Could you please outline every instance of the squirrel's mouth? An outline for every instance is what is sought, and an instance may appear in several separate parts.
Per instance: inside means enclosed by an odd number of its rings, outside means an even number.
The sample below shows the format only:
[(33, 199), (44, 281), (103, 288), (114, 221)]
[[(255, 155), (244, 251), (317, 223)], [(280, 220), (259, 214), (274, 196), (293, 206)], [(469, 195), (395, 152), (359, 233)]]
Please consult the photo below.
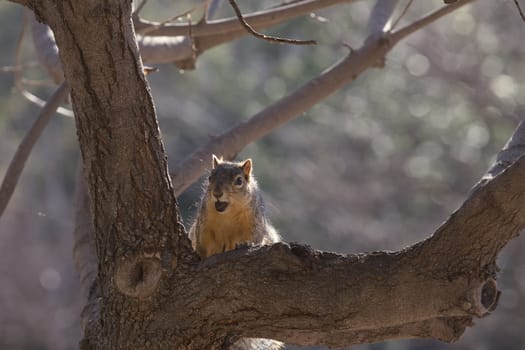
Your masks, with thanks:
[(230, 203), (226, 202), (216, 201), (215, 204), (215, 209), (219, 212), (223, 212), (225, 211), (229, 204)]

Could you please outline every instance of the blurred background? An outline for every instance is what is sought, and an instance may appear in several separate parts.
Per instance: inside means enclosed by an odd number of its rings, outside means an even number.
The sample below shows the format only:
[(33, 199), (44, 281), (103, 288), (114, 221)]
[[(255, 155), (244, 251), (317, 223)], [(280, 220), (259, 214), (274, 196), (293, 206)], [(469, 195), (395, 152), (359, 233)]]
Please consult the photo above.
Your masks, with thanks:
[[(512, 0), (488, 1), (477, 1), (402, 41), (389, 53), (383, 69), (371, 69), (343, 89), (294, 120), (244, 150), (239, 158), (251, 157), (273, 221), (285, 240), (306, 243), (317, 249), (348, 253), (381, 250), (397, 250), (429, 236), (464, 200), (470, 188), (481, 178), (524, 114), (525, 86), (525, 26)], [(0, 220), (0, 349), (75, 349), (81, 337), (79, 322), (82, 299), (72, 258), (73, 200), (75, 171), (79, 155), (73, 118), (55, 116), (33, 150), (11, 202)], [(345, 44), (358, 49), (366, 37), (366, 26), (373, 0), (338, 5), (265, 31), (270, 34), (320, 42), (314, 47), (275, 45), (248, 36), (200, 55), (196, 71), (181, 71), (171, 64), (157, 66), (162, 71), (149, 77), (169, 161), (172, 166), (200, 145), (287, 94), (340, 59), (349, 51)], [(478, 320), (455, 345), (427, 340), (400, 341), (354, 347), (363, 350), (431, 349), (496, 349), (525, 350), (525, 239), (523, 235), (510, 244), (499, 257), (499, 288), (503, 291), (498, 308), (488, 317)], [(22, 138), (40, 110), (15, 92), (12, 72), (4, 68), (0, 73), (0, 174), (1, 178)], [(15, 45), (21, 29), (22, 7), (0, 1), (0, 67), (14, 65)], [(193, 1), (150, 0), (142, 13), (147, 20), (162, 20), (183, 12), (197, 3)], [(186, 224), (193, 218), (202, 185), (197, 182), (178, 199)], [(415, 1), (401, 22), (401, 26), (442, 5), (443, 1)], [(272, 1), (238, 1), (244, 13), (280, 4)], [(29, 35), (23, 45), (24, 63), (37, 62)], [(24, 69), (23, 76), (35, 80), (48, 78), (39, 66)], [(56, 89), (52, 85), (32, 87), (31, 91), (46, 99)], [(230, 7), (224, 1), (215, 18), (233, 16)]]

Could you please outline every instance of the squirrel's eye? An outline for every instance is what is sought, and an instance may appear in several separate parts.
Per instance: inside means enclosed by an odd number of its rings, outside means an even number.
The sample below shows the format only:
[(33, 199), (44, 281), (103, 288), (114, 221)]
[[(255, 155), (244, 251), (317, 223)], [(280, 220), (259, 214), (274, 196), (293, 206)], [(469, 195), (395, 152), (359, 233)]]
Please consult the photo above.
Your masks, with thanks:
[(239, 186), (241, 186), (243, 183), (242, 177), (240, 176), (236, 178), (234, 182), (234, 185)]

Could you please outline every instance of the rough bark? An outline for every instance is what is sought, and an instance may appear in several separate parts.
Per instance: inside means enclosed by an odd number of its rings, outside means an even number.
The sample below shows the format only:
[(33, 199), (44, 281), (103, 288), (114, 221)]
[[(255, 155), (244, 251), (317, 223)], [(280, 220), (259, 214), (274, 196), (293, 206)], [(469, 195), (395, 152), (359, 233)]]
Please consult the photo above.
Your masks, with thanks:
[[(165, 281), (172, 273), (171, 265), (178, 259), (187, 258), (191, 249), (179, 217), (177, 205), (169, 177), (164, 149), (161, 142), (153, 104), (143, 73), (131, 21), (131, 3), (127, 1), (42, 1), (31, 5), (37, 17), (47, 23), (53, 30), (59, 49), (65, 77), (71, 89), (71, 94), (93, 216), (96, 248), (99, 263), (98, 276), (100, 299), (100, 318), (87, 329), (85, 346), (108, 349), (144, 347), (152, 338), (145, 339), (140, 331), (149, 323), (159, 305), (157, 298), (145, 302), (118, 292), (116, 283), (117, 263), (129, 256), (150, 257), (162, 267), (162, 271), (155, 276)], [(149, 282), (148, 266), (146, 262), (132, 272), (136, 283), (134, 287), (140, 295), (142, 275)]]
[(175, 196), (170, 182), (153, 106), (142, 72), (131, 23), (131, 8), (128, 2), (46, 0), (34, 5), (36, 14), (52, 27), (59, 47), (66, 80), (70, 86), (93, 216), (98, 264), (98, 288), (92, 288), (91, 299), (99, 302), (89, 314), (83, 347), (97, 349), (216, 349), (238, 337), (267, 337), (298, 344), (321, 344), (338, 347), (398, 338), (428, 337), (451, 341), (458, 338), (474, 317), (484, 316), (496, 306), (498, 293), (495, 282), (495, 259), (502, 247), (525, 227), (525, 183), (521, 180), (525, 173), (525, 159), (521, 158), (500, 174), (479, 184), (461, 208), (429, 238), (402, 251), (349, 255), (320, 252), (301, 245), (281, 243), (264, 247), (245, 247), (201, 261), (192, 253), (179, 218)]

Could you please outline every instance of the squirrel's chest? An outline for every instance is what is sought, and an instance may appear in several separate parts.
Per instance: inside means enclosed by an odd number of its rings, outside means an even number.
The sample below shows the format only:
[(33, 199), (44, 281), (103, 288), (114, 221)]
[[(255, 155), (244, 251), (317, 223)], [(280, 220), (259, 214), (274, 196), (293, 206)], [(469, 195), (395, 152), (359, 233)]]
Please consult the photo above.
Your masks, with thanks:
[(200, 242), (201, 248), (206, 251), (206, 256), (234, 249), (238, 243), (248, 242), (253, 240), (253, 230), (254, 224), (252, 215), (244, 211), (238, 211), (234, 210), (222, 215), (212, 210), (207, 217), (205, 228), (201, 233)]

